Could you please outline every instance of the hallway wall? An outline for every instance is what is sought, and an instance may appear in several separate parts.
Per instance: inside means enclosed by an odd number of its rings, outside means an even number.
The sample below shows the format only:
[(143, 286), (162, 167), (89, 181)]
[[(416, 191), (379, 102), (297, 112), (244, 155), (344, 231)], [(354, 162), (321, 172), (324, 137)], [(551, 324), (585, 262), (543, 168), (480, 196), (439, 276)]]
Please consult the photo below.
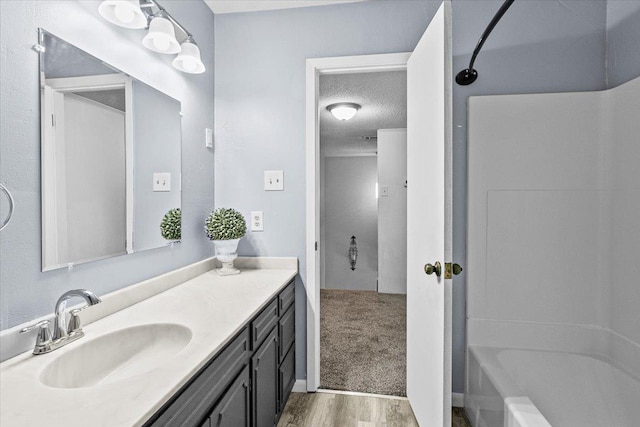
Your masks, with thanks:
[[(325, 289), (364, 290), (377, 291), (378, 257), (378, 209), (375, 194), (375, 185), (377, 181), (377, 156), (353, 156), (351, 157), (326, 157), (324, 163), (324, 214), (321, 218), (321, 223), (324, 223), (324, 235), (321, 240), (324, 244), (324, 285)], [(358, 253), (355, 271), (351, 270), (348, 254), (351, 235), (356, 237)]]

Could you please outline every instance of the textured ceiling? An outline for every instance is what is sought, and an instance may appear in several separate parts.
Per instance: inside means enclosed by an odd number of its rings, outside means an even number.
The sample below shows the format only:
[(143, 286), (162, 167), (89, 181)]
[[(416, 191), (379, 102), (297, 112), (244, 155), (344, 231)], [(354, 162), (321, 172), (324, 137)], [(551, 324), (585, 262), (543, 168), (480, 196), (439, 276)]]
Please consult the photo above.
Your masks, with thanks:
[[(376, 141), (364, 141), (362, 136), (376, 136), (378, 129), (406, 128), (406, 71), (392, 71), (390, 72), (362, 73), (335, 75), (320, 75), (319, 101), (320, 119), (320, 142), (321, 150), (324, 155), (339, 155), (375, 153), (377, 149)], [(361, 105), (361, 108), (352, 120), (341, 121), (334, 118), (325, 106), (338, 102), (354, 102)]]
[(276, 0), (278, 1), (270, 0), (205, 0), (205, 2), (213, 12), (217, 14), (224, 13), (249, 12), (255, 11), (283, 9), (301, 7), (318, 6), (339, 3), (344, 3), (357, 2), (366, 0)]

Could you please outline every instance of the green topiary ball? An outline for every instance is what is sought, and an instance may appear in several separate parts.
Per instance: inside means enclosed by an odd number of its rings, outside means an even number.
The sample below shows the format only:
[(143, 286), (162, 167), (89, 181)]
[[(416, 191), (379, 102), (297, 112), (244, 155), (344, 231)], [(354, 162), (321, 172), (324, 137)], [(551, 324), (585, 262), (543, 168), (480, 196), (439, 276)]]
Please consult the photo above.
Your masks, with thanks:
[(239, 212), (231, 208), (219, 208), (210, 213), (205, 221), (205, 225), (204, 229), (207, 235), (210, 240), (225, 240), (238, 239), (244, 236), (246, 231), (246, 222), (244, 216)]
[(181, 240), (181, 208), (176, 208), (168, 211), (164, 216), (160, 225), (160, 228), (162, 237), (168, 240)]

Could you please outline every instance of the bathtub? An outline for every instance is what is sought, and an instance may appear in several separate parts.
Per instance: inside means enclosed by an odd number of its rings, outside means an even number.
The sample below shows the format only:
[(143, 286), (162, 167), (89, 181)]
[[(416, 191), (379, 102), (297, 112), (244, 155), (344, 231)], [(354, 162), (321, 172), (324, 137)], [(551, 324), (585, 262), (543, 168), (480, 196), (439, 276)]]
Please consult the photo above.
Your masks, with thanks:
[(476, 346), (470, 346), (468, 356), (468, 381), (465, 402), (467, 414), (474, 427), (631, 427), (640, 426), (640, 379), (601, 359), (577, 353)]

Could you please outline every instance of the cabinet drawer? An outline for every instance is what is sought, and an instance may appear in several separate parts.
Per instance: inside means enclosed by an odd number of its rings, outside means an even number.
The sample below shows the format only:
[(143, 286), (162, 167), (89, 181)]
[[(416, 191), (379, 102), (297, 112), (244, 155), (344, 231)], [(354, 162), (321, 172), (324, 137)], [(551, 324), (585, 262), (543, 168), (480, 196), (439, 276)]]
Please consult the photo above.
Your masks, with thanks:
[(249, 345), (250, 339), (249, 331), (245, 328), (240, 334), (217, 355), (213, 361), (202, 370), (177, 394), (175, 399), (169, 402), (144, 425), (149, 426), (191, 427), (195, 426), (208, 425), (206, 419), (214, 404), (231, 382), (248, 362), (250, 357)]
[(251, 348), (252, 350), (256, 349), (269, 334), (278, 321), (278, 303), (276, 298), (251, 322)]
[(287, 309), (291, 305), (295, 302), (295, 280), (288, 285), (286, 287), (283, 291), (281, 291), (278, 298), (279, 310), (280, 317)]
[(291, 306), (279, 320), (278, 324), (279, 340), (279, 362), (282, 362), (285, 356), (291, 347), (295, 339), (295, 307)]
[(293, 346), (286, 356), (279, 368), (279, 394), (278, 398), (279, 406), (279, 413), (282, 413), (286, 404), (287, 400), (295, 382), (295, 349)]

